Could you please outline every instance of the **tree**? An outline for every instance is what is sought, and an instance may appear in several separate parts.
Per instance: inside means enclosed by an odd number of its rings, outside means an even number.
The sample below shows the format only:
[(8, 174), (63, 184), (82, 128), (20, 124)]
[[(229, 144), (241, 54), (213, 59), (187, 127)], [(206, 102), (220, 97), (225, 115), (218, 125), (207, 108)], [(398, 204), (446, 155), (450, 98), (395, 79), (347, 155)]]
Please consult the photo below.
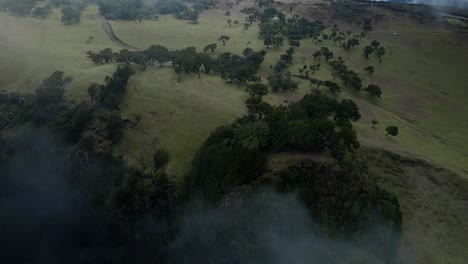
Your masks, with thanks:
[(371, 46), (375, 49), (376, 49), (380, 46), (380, 42), (376, 40), (374, 40), (371, 42)]
[(89, 95), (92, 102), (95, 100), (97, 95), (98, 95), (99, 89), (99, 85), (95, 83), (93, 83), (89, 86), (88, 90), (87, 90)]
[(283, 92), (290, 90), (292, 91), (297, 89), (298, 87), (298, 82), (292, 80), (291, 76), (292, 76), (290, 72), (282, 73), (278, 72), (268, 77), (269, 85), (272, 89), (275, 92), (279, 90), (283, 90)]
[(322, 53), (321, 51), (320, 51), (315, 51), (313, 54), (314, 60), (315, 60), (319, 59), (320, 62), (320, 57), (321, 57)]
[(261, 97), (267, 94), (268, 94), (268, 86), (261, 83), (252, 83), (254, 84), (249, 84), (246, 89), (249, 94), (254, 97)]
[(334, 94), (340, 93), (341, 92), (341, 88), (337, 83), (330, 81), (325, 81), (324, 85), (328, 88), (329, 88), (330, 92)]
[(64, 24), (69, 25), (74, 23), (78, 23), (80, 21), (81, 13), (80, 11), (75, 8), (70, 6), (67, 6), (61, 9), (62, 15), (61, 20)]
[(295, 40), (293, 39), (289, 41), (290, 46), (298, 48), (299, 46), (300, 48), (300, 42), (299, 40)]
[(217, 48), (217, 44), (216, 43), (212, 43), (212, 44), (207, 45), (204, 49), (205, 54), (207, 51), (211, 51), (212, 54)]
[(397, 126), (396, 126), (390, 125), (392, 126), (388, 126), (386, 129), (386, 133), (387, 132), (386, 136), (390, 135), (393, 136), (397, 136), (399, 131)]
[(229, 25), (230, 28), (232, 25), (232, 20), (230, 19), (228, 19), (227, 22)]
[(371, 124), (372, 122), (372, 126), (375, 130), (375, 126), (380, 122), (376, 119), (372, 119)]
[(261, 120), (271, 109), (271, 105), (263, 101), (261, 97), (252, 96), (245, 102), (249, 113), (249, 117), (250, 115), (254, 121), (256, 119)]
[(326, 61), (328, 61), (333, 58), (334, 54), (326, 47), (322, 47), (321, 49), (321, 53), (325, 58)]
[(369, 19), (365, 19), (363, 25), (362, 29), (366, 32), (371, 31), (372, 31), (373, 28), (372, 27), (371, 20)]
[(32, 11), (32, 16), (35, 17), (39, 17), (43, 19), (44, 19), (52, 13), (50, 6), (46, 5), (48, 6), (43, 7), (39, 7), (35, 8), (33, 12)]
[(363, 51), (363, 55), (367, 60), (369, 59), (369, 55), (370, 55), (374, 52), (374, 48), (371, 46), (369, 45), (365, 47)]
[(252, 24), (246, 23), (244, 23), (244, 31), (250, 30), (249, 29), (251, 25)]
[(364, 89), (371, 97), (375, 97), (380, 98), (382, 93), (380, 87), (378, 85), (370, 84), (369, 86)]
[(225, 35), (222, 35), (218, 40), (218, 41), (222, 41), (223, 45), (226, 45), (226, 43), (229, 39), (230, 41), (230, 37)]
[(386, 51), (384, 47), (380, 46), (382, 47), (377, 48), (376, 50), (376, 54), (379, 59), (379, 63), (383, 62), (382, 61), (382, 56), (385, 55)]
[(364, 68), (365, 71), (369, 73), (369, 75), (373, 76), (371, 75), (375, 72), (375, 68), (372, 66), (368, 66)]

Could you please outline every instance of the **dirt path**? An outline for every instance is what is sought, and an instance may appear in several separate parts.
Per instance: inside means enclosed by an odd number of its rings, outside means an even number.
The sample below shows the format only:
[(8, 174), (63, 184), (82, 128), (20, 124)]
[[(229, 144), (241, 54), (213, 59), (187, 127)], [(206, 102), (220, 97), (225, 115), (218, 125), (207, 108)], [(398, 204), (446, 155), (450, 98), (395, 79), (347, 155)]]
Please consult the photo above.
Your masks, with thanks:
[(104, 17), (99, 14), (95, 14), (93, 15), (95, 19), (100, 21), (103, 28), (103, 29), (110, 40), (123, 48), (131, 50), (138, 50), (140, 49), (136, 47), (128, 44), (123, 41), (116, 36), (111, 25), (110, 24)]

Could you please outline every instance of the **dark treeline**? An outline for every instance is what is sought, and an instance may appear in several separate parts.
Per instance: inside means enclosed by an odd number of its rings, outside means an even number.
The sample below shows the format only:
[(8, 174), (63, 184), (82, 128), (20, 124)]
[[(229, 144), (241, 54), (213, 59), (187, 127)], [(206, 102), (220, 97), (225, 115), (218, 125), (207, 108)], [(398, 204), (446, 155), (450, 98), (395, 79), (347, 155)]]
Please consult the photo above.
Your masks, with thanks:
[[(33, 94), (22, 95), (13, 93), (0, 95), (0, 128), (2, 132), (0, 151), (1, 198), (0, 207), (2, 214), (1, 225), (10, 227), (0, 240), (2, 251), (0, 258), (4, 263), (128, 263), (134, 261), (148, 261), (159, 256), (160, 250), (167, 242), (170, 228), (143, 232), (139, 227), (144, 219), (161, 224), (171, 211), (174, 203), (175, 191), (174, 185), (169, 181), (164, 168), (167, 161), (165, 151), (155, 151), (155, 168), (149, 172), (144, 172), (127, 165), (120, 155), (115, 154), (125, 123), (120, 114), (119, 105), (129, 78), (135, 72), (128, 66), (118, 67), (113, 76), (106, 78), (105, 85), (92, 85), (89, 90), (93, 101), (72, 104), (63, 98), (64, 90), (67, 84), (62, 72), (57, 71), (44, 81)], [(5, 131), (14, 132), (13, 136), (5, 137)]]
[[(103, 0), (98, 2), (100, 13), (108, 19), (124, 19), (122, 20), (149, 19), (156, 16), (154, 14), (174, 14), (176, 18), (188, 20), (195, 20), (198, 18), (198, 14), (204, 10), (207, 10), (215, 6), (215, 0), (193, 0), (189, 1), (171, 0), (161, 0), (151, 1), (148, 5), (146, 1), (140, 0)], [(184, 2), (190, 2), (192, 6), (191, 8)]]
[(132, 51), (125, 49), (115, 53), (109, 48), (97, 52), (87, 51), (88, 56), (94, 63), (99, 64), (110, 63), (114, 61), (128, 65), (133, 64), (139, 65), (142, 69), (146, 69), (147, 67), (158, 63), (161, 68), (167, 62), (171, 62), (172, 66), (180, 82), (182, 73), (194, 73), (201, 77), (200, 73), (203, 72), (207, 74), (214, 72), (219, 73), (224, 80), (231, 82), (246, 83), (250, 81), (258, 81), (259, 77), (255, 76), (266, 54), (266, 51), (255, 51), (249, 48), (245, 49), (242, 56), (232, 54), (231, 52), (222, 53), (215, 59), (206, 52), (216, 50), (217, 44), (208, 44), (202, 53), (198, 52), (195, 47), (188, 47), (183, 49), (170, 51), (168, 48), (160, 45), (154, 45), (143, 51)]

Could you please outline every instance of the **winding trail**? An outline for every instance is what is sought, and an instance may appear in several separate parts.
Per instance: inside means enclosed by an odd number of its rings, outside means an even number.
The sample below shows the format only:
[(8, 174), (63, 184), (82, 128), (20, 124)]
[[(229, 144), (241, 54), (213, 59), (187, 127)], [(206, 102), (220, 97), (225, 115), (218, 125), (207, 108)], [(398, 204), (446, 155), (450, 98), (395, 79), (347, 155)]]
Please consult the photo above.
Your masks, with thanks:
[(138, 50), (140, 49), (136, 47), (126, 43), (116, 36), (111, 25), (102, 15), (98, 14), (93, 15), (95, 19), (100, 21), (103, 29), (110, 40), (123, 48), (131, 50)]

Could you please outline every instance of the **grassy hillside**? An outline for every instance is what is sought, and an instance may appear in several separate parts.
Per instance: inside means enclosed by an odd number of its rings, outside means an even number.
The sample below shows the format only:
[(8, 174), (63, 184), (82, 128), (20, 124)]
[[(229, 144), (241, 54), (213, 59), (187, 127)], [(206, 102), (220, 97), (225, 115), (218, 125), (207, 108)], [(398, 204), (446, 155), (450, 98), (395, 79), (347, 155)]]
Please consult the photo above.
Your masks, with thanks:
[[(468, 112), (468, 106), (463, 103), (468, 93), (463, 84), (468, 82), (467, 67), (464, 62), (468, 56), (466, 36), (443, 29), (416, 24), (409, 20), (388, 16), (364, 42), (376, 38), (386, 47), (392, 47), (392, 56), (386, 55), (381, 65), (374, 57), (368, 62), (361, 56), (362, 44), (348, 53), (328, 42), (316, 45), (310, 40), (303, 41), (295, 56), (295, 64), (289, 68), (294, 73), (304, 64), (313, 64), (312, 53), (322, 46), (327, 46), (345, 59), (347, 64), (369, 82), (379, 84), (383, 89), (383, 99), (372, 100), (362, 93), (358, 94), (348, 91), (343, 92), (339, 97), (351, 98), (359, 104), (363, 117), (357, 125), (359, 136), (364, 144), (422, 157), (466, 175), (468, 170), (466, 137), (468, 126), (464, 113)], [(199, 80), (193, 76), (183, 76), (181, 84), (177, 83), (172, 70), (155, 67), (145, 72), (140, 72), (132, 78), (124, 112), (130, 120), (139, 114), (143, 117), (141, 123), (135, 129), (142, 132), (137, 136), (129, 130), (122, 145), (122, 150), (129, 160), (149, 166), (151, 161), (151, 149), (158, 141), (170, 150), (172, 158), (170, 168), (179, 176), (186, 172), (194, 151), (213, 128), (221, 124), (230, 122), (234, 117), (243, 115), (245, 94), (237, 86), (224, 84), (217, 76), (204, 76)], [(96, 6), (90, 6), (85, 12), (79, 25), (65, 26), (59, 21), (60, 15), (57, 9), (51, 17), (44, 20), (14, 17), (1, 12), (0, 17), (2, 48), (9, 51), (1, 53), (2, 89), (29, 91), (54, 69), (61, 69), (74, 79), (66, 94), (77, 100), (86, 99), (86, 89), (90, 82), (99, 82), (112, 71), (115, 65), (94, 66), (85, 56), (86, 50), (97, 50), (107, 47), (119, 50), (105, 35), (100, 23), (94, 15), (97, 11)], [(229, 26), (222, 10), (214, 10), (202, 14), (197, 25), (192, 25), (169, 16), (162, 16), (159, 22), (145, 21), (141, 23), (118, 21), (111, 22), (115, 32), (125, 42), (144, 49), (152, 44), (161, 44), (173, 49), (194, 46), (201, 49), (207, 44), (215, 42), (221, 34), (229, 35), (231, 39), (224, 47), (218, 41), (218, 53), (226, 51), (237, 53), (248, 47), (258, 50), (263, 48), (262, 40), (258, 39), (256, 23), (247, 31), (243, 31), (244, 15), (233, 10), (231, 20), (239, 20), (239, 25)], [(294, 93), (280, 93), (267, 96), (268, 101), (279, 104), (296, 100), (311, 90), (309, 84), (303, 81), (299, 90)], [(264, 79), (270, 71), (270, 67), (284, 51), (285, 47), (281, 49), (270, 49), (260, 71)], [(400, 126), (400, 135), (394, 138), (385, 137), (384, 128), (391, 123)], [(315, 75), (320, 79), (331, 79), (329, 69), (323, 64), (322, 70)], [(376, 72), (371, 79), (362, 69), (368, 65), (376, 66)], [(370, 119), (378, 118), (380, 122), (376, 129), (371, 128)], [(146, 142), (142, 149), (136, 142)]]

